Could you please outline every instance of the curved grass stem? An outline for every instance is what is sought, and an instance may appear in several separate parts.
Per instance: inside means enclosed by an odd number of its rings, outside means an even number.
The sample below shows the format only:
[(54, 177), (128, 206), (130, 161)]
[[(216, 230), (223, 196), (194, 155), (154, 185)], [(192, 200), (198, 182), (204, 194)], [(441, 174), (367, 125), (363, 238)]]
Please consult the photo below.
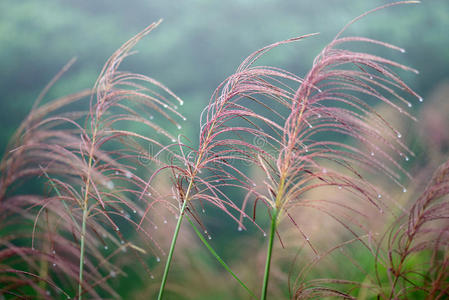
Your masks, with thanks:
[(183, 203), (182, 207), (181, 208), (180, 213), (173, 236), (170, 248), (165, 267), (159, 292), (157, 300), (161, 300), (162, 299), (165, 286), (171, 262), (177, 239), (181, 225), (184, 214), (185, 209), (187, 205), (187, 198)]
[(253, 292), (244, 284), (230, 268), (221, 258), (207, 241), (192, 221), (188, 215), (186, 217), (197, 235), (210, 252), (217, 260), (227, 271), (227, 272), (231, 274), (244, 289), (250, 294), (253, 299), (257, 299), (257, 298)]
[(271, 220), (270, 235), (268, 245), (266, 261), (264, 276), (262, 291), (260, 299), (262, 300), (266, 300), (267, 294), (268, 283), (270, 270), (273, 245), (275, 233), (276, 232), (277, 220), (278, 212), (274, 208)]

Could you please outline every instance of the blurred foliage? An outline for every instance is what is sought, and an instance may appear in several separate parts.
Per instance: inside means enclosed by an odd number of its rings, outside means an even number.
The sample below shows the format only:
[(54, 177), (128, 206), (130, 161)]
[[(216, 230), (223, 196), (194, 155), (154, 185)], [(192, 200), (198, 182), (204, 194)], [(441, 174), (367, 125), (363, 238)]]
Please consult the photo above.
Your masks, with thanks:
[[(199, 114), (217, 85), (236, 69), (242, 60), (252, 52), (270, 43), (307, 33), (320, 32), (319, 36), (274, 50), (261, 60), (261, 64), (284, 68), (300, 75), (304, 75), (323, 46), (352, 18), (387, 1), (328, 0), (324, 1), (305, 0), (301, 1), (289, 0), (277, 1), (249, 0), (209, 1), (204, 0), (164, 1), (72, 0), (60, 1), (54, 0), (24, 1), (2, 0), (0, 4), (0, 154), (4, 151), (9, 138), (28, 112), (40, 91), (67, 61), (74, 57), (79, 59), (49, 92), (46, 100), (92, 86), (105, 61), (122, 43), (152, 22), (164, 18), (163, 24), (136, 47), (140, 53), (126, 60), (123, 68), (154, 77), (162, 82), (187, 102), (182, 111), (188, 119), (182, 131), (195, 143), (199, 122)], [(425, 0), (419, 5), (399, 6), (371, 15), (350, 27), (346, 34), (366, 36), (394, 44), (407, 50), (406, 55), (375, 48), (370, 52), (382, 55), (420, 70), (420, 76), (405, 76), (407, 83), (425, 98), (438, 84), (449, 77), (449, 0)], [(242, 243), (248, 246), (245, 240), (257, 230), (241, 233), (242, 239), (235, 238), (235, 224), (217, 217), (220, 212), (214, 212), (207, 217), (222, 220), (211, 225), (210, 230), (221, 237), (212, 243), (233, 265), (248, 253), (241, 252)], [(146, 285), (137, 271), (127, 270), (130, 276), (119, 283), (125, 296), (135, 294), (134, 289)], [(213, 281), (208, 288), (221, 288), (224, 295), (229, 292), (227, 284), (215, 285)], [(188, 278), (175, 270), (171, 273), (181, 282)], [(221, 274), (207, 275), (212, 271), (202, 269), (204, 277), (220, 278)], [(264, 242), (261, 237), (252, 241), (255, 249)], [(198, 253), (192, 255), (192, 267), (198, 265)], [(212, 261), (203, 267), (208, 268), (217, 263)], [(202, 261), (208, 253), (201, 250)], [(236, 287), (230, 278), (230, 286)], [(419, 145), (414, 148), (425, 150)]]

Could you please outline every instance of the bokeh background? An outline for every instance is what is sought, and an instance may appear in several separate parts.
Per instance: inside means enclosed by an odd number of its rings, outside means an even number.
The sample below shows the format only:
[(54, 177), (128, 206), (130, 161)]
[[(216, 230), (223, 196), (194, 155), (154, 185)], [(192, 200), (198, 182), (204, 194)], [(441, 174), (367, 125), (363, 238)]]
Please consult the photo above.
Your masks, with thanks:
[[(280, 1), (250, 0), (209, 1), (205, 0), (168, 1), (67, 0), (1, 0), (0, 8), (0, 153), (4, 152), (8, 140), (29, 111), (38, 94), (67, 61), (76, 56), (77, 61), (49, 92), (44, 101), (86, 88), (92, 87), (107, 58), (124, 42), (151, 23), (162, 18), (164, 23), (136, 46), (138, 53), (127, 60), (121, 68), (150, 76), (164, 83), (186, 102), (181, 111), (188, 119), (183, 128), (183, 133), (196, 143), (201, 109), (205, 106), (217, 85), (235, 70), (243, 59), (254, 51), (270, 43), (313, 32), (320, 32), (319, 36), (275, 49), (263, 58), (259, 63), (286, 69), (299, 75), (305, 75), (317, 54), (348, 21), (366, 11), (390, 1), (324, 0), (284, 0)], [(369, 52), (384, 56), (419, 70), (420, 75), (402, 74), (408, 84), (424, 97), (424, 103), (414, 102), (413, 113), (419, 119), (418, 123), (408, 122), (401, 124), (404, 140), (418, 156), (404, 166), (413, 174), (424, 166), (430, 170), (445, 159), (449, 146), (449, 0), (424, 0), (421, 4), (398, 6), (369, 15), (349, 28), (346, 34), (364, 36), (384, 41), (406, 49), (406, 54), (374, 47)], [(243, 249), (251, 249), (251, 243), (264, 244), (262, 237), (254, 241), (248, 239), (249, 233), (239, 233), (233, 228), (233, 232), (224, 234), (223, 238), (214, 242), (221, 255), (232, 264), (238, 262)], [(202, 257), (201, 262), (190, 263), (191, 269), (185, 272), (201, 274), (188, 283), (211, 289), (210, 294), (218, 299), (214, 285), (207, 285), (208, 278), (200, 272), (216, 264), (204, 250), (198, 248), (198, 241), (192, 242), (186, 237), (184, 242), (186, 248), (191, 248), (193, 258)], [(147, 281), (134, 274), (116, 284), (122, 295), (137, 297), (138, 291), (147, 288)], [(210, 222), (214, 233), (222, 232), (228, 223)], [(228, 275), (222, 286), (225, 295), (235, 285)], [(209, 271), (210, 278), (220, 278), (219, 266)], [(254, 270), (242, 268), (241, 272), (251, 274)], [(184, 296), (195, 298), (194, 290)], [(416, 181), (429, 175), (420, 173)]]

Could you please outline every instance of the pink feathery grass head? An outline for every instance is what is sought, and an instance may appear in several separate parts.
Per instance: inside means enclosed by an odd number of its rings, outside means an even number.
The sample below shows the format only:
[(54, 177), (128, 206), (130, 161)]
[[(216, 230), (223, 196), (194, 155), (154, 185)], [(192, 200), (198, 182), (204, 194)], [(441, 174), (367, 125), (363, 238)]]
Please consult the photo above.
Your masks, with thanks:
[[(139, 257), (148, 252), (158, 257), (163, 250), (147, 230), (139, 230), (143, 238), (137, 243), (131, 237), (144, 213), (144, 202), (138, 200), (147, 182), (142, 178), (146, 173), (142, 160), (151, 165), (161, 163), (153, 154), (175, 139), (172, 133), (180, 125), (178, 120), (186, 119), (175, 109), (184, 102), (169, 89), (154, 79), (143, 75), (120, 71), (119, 66), (124, 59), (131, 54), (132, 47), (160, 23), (151, 25), (126, 43), (111, 56), (102, 71), (93, 89), (42, 104), (42, 94), (28, 117), (16, 133), (1, 164), (0, 199), (4, 207), (18, 215), (23, 215), (31, 227), (31, 248), (54, 257), (58, 261), (53, 272), (67, 274), (73, 278), (67, 286), (65, 292), (73, 297), (77, 295), (78, 278), (80, 260), (84, 262), (82, 292), (98, 298), (98, 288), (113, 296), (117, 296), (107, 283), (120, 272), (120, 254), (129, 251)], [(32, 184), (46, 182), (48, 187), (48, 197), (29, 195), (18, 200), (18, 187), (22, 184)], [(161, 127), (156, 121), (166, 120), (174, 128)], [(89, 111), (78, 110), (81, 104), (89, 104)], [(149, 202), (154, 198), (147, 193), (144, 200)]]

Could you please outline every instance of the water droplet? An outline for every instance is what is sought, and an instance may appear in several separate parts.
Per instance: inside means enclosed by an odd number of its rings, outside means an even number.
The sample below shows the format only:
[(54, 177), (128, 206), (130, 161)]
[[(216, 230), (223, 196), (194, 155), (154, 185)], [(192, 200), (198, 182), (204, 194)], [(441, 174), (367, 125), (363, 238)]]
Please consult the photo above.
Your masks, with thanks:
[(108, 181), (106, 184), (106, 187), (111, 190), (114, 189), (114, 183), (112, 181)]
[(398, 138), (401, 138), (402, 136), (402, 134), (398, 132), (397, 135)]
[(317, 92), (322, 93), (322, 90), (320, 89), (317, 90), (319, 91)]
[(317, 117), (320, 118), (323, 116), (320, 114), (318, 114)]
[(208, 239), (211, 240), (213, 238), (209, 235), (208, 234)]
[(125, 177), (129, 179), (132, 177), (132, 173), (128, 171), (125, 172)]
[(123, 245), (125, 242), (122, 240), (119, 242)]
[(374, 152), (371, 152), (370, 155), (373, 156), (375, 155)]
[(176, 111), (178, 108), (175, 104), (173, 107)]
[(110, 271), (110, 276), (112, 277), (116, 277), (116, 272), (114, 271)]
[(153, 120), (154, 118), (155, 117), (151, 115), (149, 118), (151, 119), (149, 120)]
[(116, 227), (115, 230), (118, 231), (120, 230), (119, 227)]
[(337, 188), (341, 190), (343, 188), (341, 186), (337, 186), (339, 187)]
[(160, 262), (160, 258), (158, 257), (156, 257), (156, 261), (159, 262)]
[(167, 224), (167, 220), (164, 220), (163, 223), (166, 224)]
[(379, 208), (379, 213), (381, 214), (385, 213), (384, 212), (382, 208)]
[(240, 225), (238, 228), (238, 231), (242, 231), (242, 227)]
[(181, 100), (179, 103), (181, 107), (182, 106), (184, 105), (184, 101)]
[(252, 184), (255, 188), (257, 186), (256, 183), (252, 183)]
[(407, 156), (405, 156), (405, 161), (409, 161), (409, 157)]
[(412, 105), (411, 103), (407, 103), (407, 105), (409, 108), (413, 106)]
[(263, 236), (266, 237), (268, 235), (264, 232), (263, 231)]
[(208, 231), (206, 230), (203, 231), (205, 232), (203, 233), (208, 234)]
[(115, 171), (115, 175), (119, 175), (119, 172), (117, 171)]
[(309, 151), (309, 150), (306, 146), (305, 151), (307, 154)]
[(133, 212), (134, 214), (138, 212), (134, 209)]
[(405, 49), (400, 48), (399, 50), (401, 53), (405, 53), (406, 52)]
[(49, 296), (51, 294), (49, 290), (48, 290), (45, 292), (47, 293), (45, 294)]
[(178, 130), (182, 129), (182, 126), (178, 124), (177, 127)]
[(150, 278), (153, 279), (155, 278), (154, 275), (151, 275)]
[(381, 196), (383, 195), (379, 194), (377, 196), (379, 199), (383, 197)]
[(108, 250), (108, 246), (104, 246), (104, 250)]
[(182, 120), (185, 121), (188, 119), (186, 117), (182, 117)]
[(54, 254), (56, 254), (56, 251), (54, 250), (51, 252)]
[(309, 128), (313, 128), (312, 124), (309, 124)]
[(418, 98), (419, 102), (423, 102), (423, 98), (421, 97)]
[(306, 241), (309, 241), (310, 240), (307, 236), (306, 239)]
[(166, 108), (169, 106), (167, 104), (163, 104), (163, 107)]
[(374, 79), (373, 76), (369, 75), (369, 79), (372, 80)]
[(205, 209), (202, 209), (202, 213), (205, 213)]
[(407, 189), (405, 188), (403, 188), (403, 193), (407, 192)]
[(158, 229), (158, 226), (156, 225), (154, 225), (154, 229)]
[(54, 263), (52, 265), (53, 267), (57, 267), (55, 266), (58, 264)]
[(150, 196), (153, 194), (150, 192), (149, 191), (147, 195)]
[(177, 141), (174, 139), (171, 140), (173, 143)]
[(327, 174), (327, 169), (323, 169), (322, 172), (325, 174)]

